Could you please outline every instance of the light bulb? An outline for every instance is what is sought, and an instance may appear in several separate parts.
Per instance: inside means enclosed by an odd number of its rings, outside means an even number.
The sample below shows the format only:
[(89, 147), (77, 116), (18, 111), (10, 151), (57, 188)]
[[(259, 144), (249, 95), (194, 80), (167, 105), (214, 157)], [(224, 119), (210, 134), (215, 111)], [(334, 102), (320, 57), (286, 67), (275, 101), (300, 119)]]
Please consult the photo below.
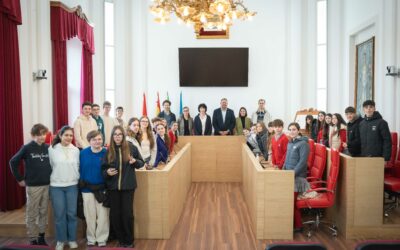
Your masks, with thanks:
[(226, 24), (230, 22), (231, 20), (228, 15), (225, 15), (224, 21)]
[(207, 21), (207, 19), (204, 13), (202, 13), (200, 17), (200, 21), (203, 23), (206, 23)]
[(183, 22), (182, 19), (178, 18), (177, 19), (177, 22), (180, 26)]
[(184, 6), (183, 14), (184, 16), (188, 16), (189, 14), (189, 10), (187, 6), (185, 8)]
[(166, 22), (165, 18), (161, 18), (160, 21), (161, 24), (165, 24)]
[(222, 29), (225, 30), (227, 29), (227, 25), (225, 23), (222, 25)]
[(217, 6), (217, 11), (221, 13), (225, 12), (224, 11), (224, 8), (222, 4), (219, 3)]
[(237, 19), (237, 15), (236, 11), (233, 11), (232, 14), (232, 19), (236, 20)]

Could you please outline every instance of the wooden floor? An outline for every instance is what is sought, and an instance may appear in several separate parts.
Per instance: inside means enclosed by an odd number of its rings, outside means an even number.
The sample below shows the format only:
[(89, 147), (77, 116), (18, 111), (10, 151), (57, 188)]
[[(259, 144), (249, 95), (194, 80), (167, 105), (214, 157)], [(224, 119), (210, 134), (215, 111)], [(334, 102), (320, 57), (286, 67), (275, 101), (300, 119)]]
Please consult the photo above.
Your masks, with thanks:
[[(158, 249), (162, 250), (179, 249), (214, 249), (218, 250), (229, 249), (265, 249), (267, 244), (278, 241), (264, 240), (256, 240), (250, 226), (250, 218), (241, 189), (241, 183), (193, 183), (189, 192), (185, 207), (178, 223), (170, 239), (168, 240), (136, 240), (136, 249), (141, 250), (153, 250)], [(330, 249), (353, 249), (358, 242), (366, 239), (352, 240), (346, 240), (341, 237), (333, 238), (325, 230), (320, 230), (309, 239), (302, 233), (297, 233), (293, 236), (295, 241), (314, 241), (323, 243)], [(0, 245), (15, 243), (16, 244), (26, 243), (26, 238), (0, 238)], [(85, 249), (86, 240), (82, 239), (79, 241), (80, 249)], [(109, 242), (108, 247), (116, 246), (117, 242)], [(48, 242), (54, 245), (54, 239), (48, 239)]]

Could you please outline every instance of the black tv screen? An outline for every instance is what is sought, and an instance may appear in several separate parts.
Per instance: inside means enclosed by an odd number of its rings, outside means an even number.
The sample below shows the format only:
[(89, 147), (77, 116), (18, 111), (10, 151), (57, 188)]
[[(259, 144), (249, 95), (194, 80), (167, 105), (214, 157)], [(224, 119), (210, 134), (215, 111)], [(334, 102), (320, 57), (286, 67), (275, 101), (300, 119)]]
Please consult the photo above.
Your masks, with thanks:
[(179, 48), (179, 65), (180, 87), (207, 87), (211, 86), (218, 87), (248, 87), (248, 48)]

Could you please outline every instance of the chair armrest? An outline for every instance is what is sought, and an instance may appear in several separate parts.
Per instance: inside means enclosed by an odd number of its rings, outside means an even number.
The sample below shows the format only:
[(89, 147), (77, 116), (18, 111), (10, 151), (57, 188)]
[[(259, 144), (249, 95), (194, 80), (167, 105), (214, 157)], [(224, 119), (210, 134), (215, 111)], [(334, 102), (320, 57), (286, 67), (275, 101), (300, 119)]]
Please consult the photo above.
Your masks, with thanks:
[(308, 182), (311, 184), (327, 184), (327, 182), (322, 180), (318, 180), (320, 181), (316, 181)]
[(320, 178), (314, 177), (306, 177), (307, 180), (313, 180), (311, 179), (318, 180), (322, 180)]
[(329, 192), (334, 193), (334, 191), (326, 188), (314, 188), (316, 189), (311, 189), (305, 192), (308, 192), (306, 193), (315, 191), (318, 192)]

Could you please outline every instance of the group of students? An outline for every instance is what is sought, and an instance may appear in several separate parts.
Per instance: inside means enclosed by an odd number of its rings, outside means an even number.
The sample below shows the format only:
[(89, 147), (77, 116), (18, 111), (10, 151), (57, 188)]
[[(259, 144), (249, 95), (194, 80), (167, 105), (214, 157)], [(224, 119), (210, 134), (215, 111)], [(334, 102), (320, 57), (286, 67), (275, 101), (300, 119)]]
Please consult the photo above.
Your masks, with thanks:
[[(306, 118), (307, 126), (305, 131), (309, 133), (316, 143), (320, 143), (337, 150), (348, 154), (354, 157), (383, 157), (385, 161), (389, 161), (391, 156), (391, 137), (389, 128), (387, 123), (375, 108), (375, 101), (368, 100), (363, 103), (364, 118), (357, 115), (354, 107), (348, 107), (345, 111), (348, 121), (347, 125), (338, 113), (332, 115), (332, 122), (324, 112), (319, 112), (318, 120), (314, 120), (312, 116)], [(307, 161), (310, 150), (307, 136), (303, 136), (300, 132), (300, 127), (298, 123), (290, 123), (288, 127), (288, 133), (289, 141), (286, 135), (282, 134), (283, 124), (281, 120), (277, 119), (267, 126), (273, 127), (273, 131), (268, 129), (268, 135), (264, 137), (262, 142), (267, 141), (268, 156), (263, 152), (264, 158), (277, 168), (285, 170), (294, 170), (295, 174), (294, 197), (294, 205), (299, 196), (310, 189), (310, 185), (307, 180)], [(294, 224), (295, 232), (302, 230), (301, 212), (295, 205), (294, 210)], [(257, 143), (248, 136), (248, 143), (255, 154), (258, 154), (257, 145), (262, 150), (263, 145), (257, 138)], [(261, 125), (257, 123), (256, 130), (256, 138), (263, 134)], [(268, 136), (273, 137), (268, 140)]]
[(320, 111), (316, 120), (310, 114), (306, 118), (306, 134), (310, 136), (314, 141), (354, 157), (360, 156), (365, 157), (383, 157), (386, 161), (390, 161), (391, 151), (391, 137), (389, 128), (387, 123), (382, 117), (375, 107), (375, 101), (368, 100), (363, 103), (364, 117), (357, 115), (354, 107), (347, 107), (345, 110), (346, 117), (348, 122), (346, 123), (340, 114), (336, 113), (332, 114)]
[[(161, 162), (167, 163), (179, 135), (209, 135), (214, 127), (214, 135), (244, 135), (249, 146), (257, 156), (260, 156), (277, 168), (285, 170), (295, 170), (295, 197), (311, 188), (306, 180), (309, 149), (308, 137), (301, 135), (299, 123), (289, 123), (287, 135), (283, 133), (284, 123), (279, 119), (264, 124), (272, 118), (265, 109), (265, 100), (259, 99), (259, 108), (250, 119), (245, 108), (240, 108), (239, 115), (235, 120), (233, 111), (227, 108), (227, 101), (224, 97), (221, 101), (221, 108), (214, 111), (213, 120), (206, 113), (208, 107), (204, 104), (199, 105), (199, 113), (192, 122), (187, 106), (178, 121), (169, 108), (170, 102), (164, 101), (164, 111), (150, 121), (148, 117), (132, 118), (125, 124), (120, 113), (119, 120), (111, 118), (108, 114), (111, 105), (107, 102), (103, 105), (104, 115), (99, 117), (99, 105), (87, 103), (82, 104), (82, 114), (75, 122), (73, 127), (65, 126), (60, 129), (50, 146), (44, 143), (48, 130), (43, 124), (36, 124), (31, 128), (32, 141), (22, 147), (10, 161), (11, 170), (20, 185), (26, 187), (27, 200), (26, 209), (27, 232), (32, 245), (46, 245), (44, 234), (47, 222), (47, 208), (50, 194), (56, 229), (57, 250), (63, 249), (66, 241), (70, 248), (77, 248), (76, 236), (77, 224), (77, 206), (78, 194), (82, 192), (83, 210), (87, 225), (87, 244), (105, 246), (112, 231), (121, 247), (133, 247), (133, 204), (136, 182), (135, 169), (142, 168), (150, 169), (158, 167)], [(319, 113), (318, 120), (307, 118), (307, 131), (316, 142), (348, 152), (353, 156), (384, 157), (387, 162), (390, 158), (391, 139), (388, 125), (375, 109), (375, 103), (369, 100), (364, 103), (365, 118), (361, 118), (356, 115), (353, 107), (348, 107), (345, 112), (349, 121), (346, 125), (338, 114), (333, 114), (332, 126), (323, 111)], [(296, 229), (301, 228), (301, 220), (300, 211), (295, 208), (294, 225)], [(18, 167), (23, 159), (25, 163), (25, 175), (20, 174)]]

